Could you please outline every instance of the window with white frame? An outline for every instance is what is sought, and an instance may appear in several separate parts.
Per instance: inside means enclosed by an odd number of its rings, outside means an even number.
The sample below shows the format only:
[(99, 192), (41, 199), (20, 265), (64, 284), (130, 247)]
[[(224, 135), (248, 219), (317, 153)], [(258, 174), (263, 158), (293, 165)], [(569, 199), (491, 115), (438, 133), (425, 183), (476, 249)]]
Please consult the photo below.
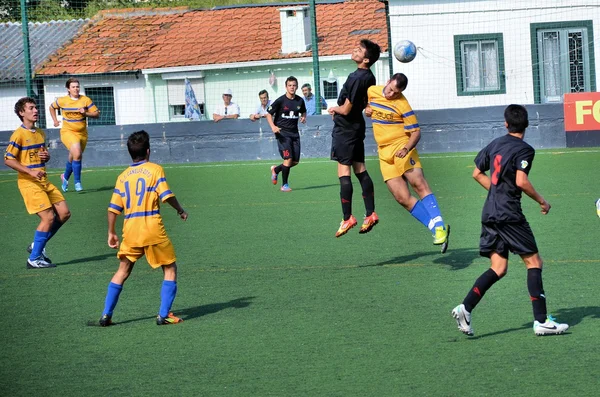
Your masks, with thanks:
[[(169, 114), (170, 120), (180, 120), (185, 119), (185, 105), (186, 101), (185, 96), (185, 79), (168, 79), (167, 83)], [(204, 79), (189, 79), (193, 89), (196, 100), (198, 103), (202, 117), (205, 117), (204, 106)]]
[(465, 35), (454, 36), (456, 64), (457, 92), (458, 96), (471, 95), (480, 95), (505, 93), (504, 67), (503, 38), (501, 33), (497, 34)]

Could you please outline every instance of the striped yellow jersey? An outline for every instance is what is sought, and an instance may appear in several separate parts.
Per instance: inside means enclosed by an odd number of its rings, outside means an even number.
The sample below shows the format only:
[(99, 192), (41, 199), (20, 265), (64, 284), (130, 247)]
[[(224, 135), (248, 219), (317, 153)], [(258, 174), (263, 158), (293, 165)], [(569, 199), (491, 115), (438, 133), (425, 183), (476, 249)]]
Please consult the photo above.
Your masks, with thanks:
[[(40, 160), (38, 153), (46, 147), (45, 141), (46, 137), (44, 132), (38, 128), (31, 130), (22, 125), (14, 131), (10, 138), (4, 157), (6, 159), (14, 159), (28, 168), (33, 168), (45, 171), (45, 163)], [(30, 175), (19, 172), (18, 177), (19, 181), (28, 181), (45, 183), (48, 179), (44, 176), (41, 180), (31, 177)]]
[(51, 105), (55, 109), (62, 109), (62, 123), (61, 132), (70, 132), (85, 135), (87, 135), (87, 126), (86, 117), (77, 110), (81, 108), (84, 108), (91, 112), (99, 110), (89, 97), (82, 95), (80, 95), (78, 99), (74, 99), (67, 95), (56, 99)]
[(168, 239), (160, 213), (160, 203), (174, 196), (167, 183), (163, 168), (157, 164), (145, 161), (132, 164), (132, 165), (119, 175), (112, 195), (108, 210), (114, 213), (124, 215), (123, 232), (122, 239), (129, 247), (143, 247), (158, 244)]
[(371, 117), (373, 127), (374, 137), (379, 147), (386, 146), (391, 144), (398, 145), (407, 143), (412, 133), (419, 130), (419, 125), (415, 114), (406, 98), (401, 94), (400, 98), (392, 100), (387, 100), (383, 94), (384, 86), (371, 86), (368, 90), (368, 101), (373, 113)]

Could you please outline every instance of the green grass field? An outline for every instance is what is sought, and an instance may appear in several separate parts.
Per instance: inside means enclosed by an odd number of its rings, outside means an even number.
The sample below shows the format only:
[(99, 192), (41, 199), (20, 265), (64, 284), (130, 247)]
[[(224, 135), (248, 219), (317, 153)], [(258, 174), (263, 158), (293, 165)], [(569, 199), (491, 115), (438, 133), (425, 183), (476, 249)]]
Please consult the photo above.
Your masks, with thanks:
[[(513, 255), (508, 275), (491, 289), (473, 313), (474, 338), (462, 336), (450, 314), (489, 263), (478, 255), (479, 222), (485, 191), (471, 179), (474, 154), (424, 155), (422, 160), (429, 183), (436, 194), (445, 220), (452, 226), (450, 249), (444, 256), (431, 243), (430, 234), (392, 199), (381, 179), (375, 158), (366, 163), (375, 182), (377, 211), (382, 221), (371, 233), (359, 236), (357, 227), (340, 239), (333, 238), (341, 219), (335, 162), (308, 159), (291, 172), (292, 193), (283, 193), (269, 183), (269, 162), (260, 162), (165, 166), (170, 186), (191, 216), (183, 223), (169, 206), (163, 206), (163, 218), (178, 255), (179, 291), (172, 310), (186, 321), (180, 325), (157, 327), (154, 320), (159, 304), (162, 273), (140, 260), (127, 282), (113, 318), (117, 325), (106, 329), (95, 325), (102, 312), (108, 282), (118, 265), (115, 252), (106, 246), (106, 209), (119, 168), (83, 170), (84, 193), (65, 193), (73, 216), (47, 247), (57, 269), (26, 270), (26, 247), (32, 240), (38, 217), (27, 216), (12, 172), (0, 172), (2, 238), (0, 242), (0, 309), (1, 315), (0, 396), (180, 395), (199, 396), (466, 396), (596, 395), (600, 352), (600, 311), (597, 270), (600, 263), (599, 221), (593, 206), (600, 193), (596, 172), (600, 169), (598, 150), (564, 150), (560, 152), (539, 151), (529, 178), (553, 206), (549, 216), (542, 216), (536, 203), (524, 197), (524, 209), (535, 233), (545, 265), (544, 282), (550, 313), (572, 326), (565, 336), (534, 337), (525, 268)], [(358, 184), (355, 179), (354, 214), (361, 218), (364, 209)], [(50, 178), (58, 187), (60, 170), (52, 170)]]

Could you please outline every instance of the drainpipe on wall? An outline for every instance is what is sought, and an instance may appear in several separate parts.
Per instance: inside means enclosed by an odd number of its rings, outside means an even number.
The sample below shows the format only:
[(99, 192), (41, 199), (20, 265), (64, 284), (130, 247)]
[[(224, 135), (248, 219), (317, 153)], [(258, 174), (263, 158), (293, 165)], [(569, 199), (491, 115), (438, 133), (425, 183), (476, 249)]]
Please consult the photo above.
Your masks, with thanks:
[(385, 5), (386, 27), (387, 31), (388, 49), (388, 57), (389, 73), (390, 79), (393, 75), (393, 49), (391, 33), (390, 16), (389, 4), (388, 0), (377, 0), (381, 2)]
[(320, 91), (320, 71), (318, 51), (318, 39), (316, 25), (316, 0), (310, 0), (310, 8), (311, 30), (311, 46), (313, 62), (314, 82), (314, 94), (315, 98), (316, 108), (317, 109), (321, 110), (320, 100), (321, 96)]

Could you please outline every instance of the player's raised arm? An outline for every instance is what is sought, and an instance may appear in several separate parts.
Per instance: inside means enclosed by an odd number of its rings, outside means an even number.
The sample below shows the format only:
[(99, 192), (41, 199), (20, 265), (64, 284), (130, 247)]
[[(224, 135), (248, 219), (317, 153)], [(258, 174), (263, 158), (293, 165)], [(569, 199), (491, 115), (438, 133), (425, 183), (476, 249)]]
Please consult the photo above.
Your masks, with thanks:
[(352, 104), (348, 98), (347, 97), (344, 103), (344, 104), (340, 106), (336, 106), (329, 108), (328, 112), (333, 116), (334, 114), (338, 114), (346, 116), (347, 115), (351, 112), (352, 108)]

